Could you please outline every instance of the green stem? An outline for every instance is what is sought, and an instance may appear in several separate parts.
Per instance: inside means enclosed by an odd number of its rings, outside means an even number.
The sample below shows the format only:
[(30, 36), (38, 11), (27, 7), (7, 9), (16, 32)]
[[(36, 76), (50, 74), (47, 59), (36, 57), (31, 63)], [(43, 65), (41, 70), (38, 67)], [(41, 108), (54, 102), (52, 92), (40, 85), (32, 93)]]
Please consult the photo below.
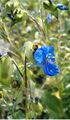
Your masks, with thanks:
[(27, 75), (26, 62), (26, 54), (25, 57), (25, 108), (26, 118), (27, 118), (28, 106), (28, 89), (27, 91), (28, 87), (27, 76)]
[(23, 75), (20, 70), (18, 66), (15, 61), (16, 60), (12, 60), (12, 61), (16, 67), (22, 78), (23, 78)]
[(40, 1), (41, 5), (41, 9), (40, 7), (41, 15), (42, 25), (43, 33), (44, 39), (43, 37), (44, 41), (46, 40), (46, 36), (44, 23), (44, 19), (42, 18), (44, 18), (43, 13), (43, 1), (42, 0)]
[(20, 70), (17, 64), (14, 59), (9, 56), (11, 60), (16, 67), (18, 71), (22, 78), (23, 78), (23, 75)]
[(47, 34), (47, 38), (49, 41), (49, 36), (48, 25), (47, 26), (47, 32), (46, 30)]

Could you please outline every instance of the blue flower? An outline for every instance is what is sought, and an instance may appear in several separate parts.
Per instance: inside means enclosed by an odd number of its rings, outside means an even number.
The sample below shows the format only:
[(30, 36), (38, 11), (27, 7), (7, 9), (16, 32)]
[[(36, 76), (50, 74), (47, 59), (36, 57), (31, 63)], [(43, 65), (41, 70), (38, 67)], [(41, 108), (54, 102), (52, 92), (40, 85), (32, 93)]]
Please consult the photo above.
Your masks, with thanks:
[(60, 70), (59, 67), (55, 64), (55, 60), (54, 47), (52, 46), (42, 46), (42, 47), (37, 49), (34, 54), (34, 58), (36, 62), (36, 65), (43, 68), (44, 73), (50, 76), (54, 76), (58, 74), (59, 72), (60, 74)]
[(52, 21), (52, 14), (48, 14), (47, 17), (48, 24), (49, 23), (53, 22)]
[(59, 8), (61, 10), (68, 10), (68, 7), (62, 4), (57, 4), (57, 8)]
[(45, 60), (46, 58), (46, 57), (42, 49), (40, 47), (39, 50), (38, 48), (34, 54), (34, 58), (36, 62), (37, 66), (41, 66)]
[(54, 76), (58, 74), (59, 72), (60, 74), (60, 69), (59, 68), (55, 63), (47, 62), (47, 63), (43, 65), (43, 69), (44, 73), (50, 76)]

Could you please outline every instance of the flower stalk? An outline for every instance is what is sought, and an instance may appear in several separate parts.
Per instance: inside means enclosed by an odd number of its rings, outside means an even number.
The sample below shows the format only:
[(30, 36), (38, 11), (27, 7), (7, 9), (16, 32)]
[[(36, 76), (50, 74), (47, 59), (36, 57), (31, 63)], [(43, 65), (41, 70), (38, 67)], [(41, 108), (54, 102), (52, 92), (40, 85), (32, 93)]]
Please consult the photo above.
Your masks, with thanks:
[(26, 118), (27, 118), (28, 106), (28, 89), (27, 91), (28, 87), (28, 83), (27, 78), (27, 74), (26, 61), (26, 54), (25, 57), (25, 110)]

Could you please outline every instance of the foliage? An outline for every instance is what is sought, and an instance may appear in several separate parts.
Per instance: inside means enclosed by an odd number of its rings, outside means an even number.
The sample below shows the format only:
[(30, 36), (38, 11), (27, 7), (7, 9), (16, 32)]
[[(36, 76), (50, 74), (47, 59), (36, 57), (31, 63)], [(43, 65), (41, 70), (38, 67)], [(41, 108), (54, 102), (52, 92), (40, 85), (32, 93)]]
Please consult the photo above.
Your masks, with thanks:
[[(0, 119), (26, 119), (24, 118), (33, 119), (53, 119), (57, 118), (62, 119), (69, 119), (70, 117), (70, 84), (70, 17), (69, 19), (70, 11), (70, 0), (51, 0), (18, 0), (1, 0), (0, 3), (0, 10), (1, 8), (0, 17)], [(49, 60), (53, 62), (51, 59), (55, 56), (57, 66), (58, 64), (60, 71), (59, 75), (53, 76), (52, 76), (45, 74), (41, 67), (37, 66), (34, 56), (37, 50), (41, 50), (42, 46), (45, 46), (43, 45), (50, 46), (54, 46), (55, 55), (53, 55), (53, 51), (51, 51), (51, 56)], [(45, 54), (43, 50), (42, 49), (41, 58), (38, 53), (37, 56), (40, 61), (42, 56), (47, 57), (43, 54)], [(45, 58), (41, 65), (43, 67), (46, 61)], [(51, 69), (55, 69), (54, 65), (53, 67), (52, 65)], [(51, 64), (50, 65), (48, 69), (50, 68)], [(47, 65), (46, 68), (44, 69), (47, 69)]]

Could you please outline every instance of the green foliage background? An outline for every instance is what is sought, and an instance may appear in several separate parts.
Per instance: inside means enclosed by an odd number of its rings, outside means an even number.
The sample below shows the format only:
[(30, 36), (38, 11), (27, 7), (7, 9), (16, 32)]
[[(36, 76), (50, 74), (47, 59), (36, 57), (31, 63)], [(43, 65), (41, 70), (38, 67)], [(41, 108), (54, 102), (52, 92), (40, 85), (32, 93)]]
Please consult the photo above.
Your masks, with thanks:
[[(0, 50), (9, 51), (11, 55), (11, 58), (7, 56), (5, 56), (1, 59), (0, 60), (0, 93), (2, 96), (2, 98), (0, 98), (0, 118), (6, 118), (11, 119), (11, 118), (15, 119), (34, 118), (46, 119), (46, 118), (50, 119), (51, 118), (60, 118), (69, 119), (70, 117), (70, 0), (52, 0), (55, 4), (60, 3), (67, 5), (69, 9), (66, 11), (60, 11), (60, 10), (56, 13), (51, 9), (51, 7), (48, 9), (44, 9), (43, 4), (45, 1), (48, 5), (48, 0), (1, 0), (0, 3), (0, 11), (1, 9), (0, 16)], [(50, 77), (44, 74), (41, 68), (40, 69), (36, 66), (34, 61), (32, 52), (35, 44), (40, 45), (44, 44), (48, 45), (52, 45), (55, 47), (56, 61), (58, 65), (59, 65), (61, 70), (60, 74), (54, 77)], [(26, 65), (27, 69), (27, 80), (28, 84), (27, 93), (27, 105), (28, 109), (26, 113), (25, 107), (26, 109), (25, 102), (25, 95), (26, 91), (25, 84), (25, 52), (23, 51), (26, 51), (27, 63)], [(54, 17), (51, 23), (47, 23), (47, 22), (46, 18), (48, 13), (53, 13)], [(23, 79), (20, 74), (13, 61), (15, 61), (18, 67), (23, 75)], [(8, 15), (11, 11), (12, 10), (13, 12), (13, 19), (9, 19)], [(37, 96), (38, 98), (38, 102), (37, 104), (35, 100)], [(55, 15), (56, 14), (57, 14), (58, 18), (58, 20)]]

